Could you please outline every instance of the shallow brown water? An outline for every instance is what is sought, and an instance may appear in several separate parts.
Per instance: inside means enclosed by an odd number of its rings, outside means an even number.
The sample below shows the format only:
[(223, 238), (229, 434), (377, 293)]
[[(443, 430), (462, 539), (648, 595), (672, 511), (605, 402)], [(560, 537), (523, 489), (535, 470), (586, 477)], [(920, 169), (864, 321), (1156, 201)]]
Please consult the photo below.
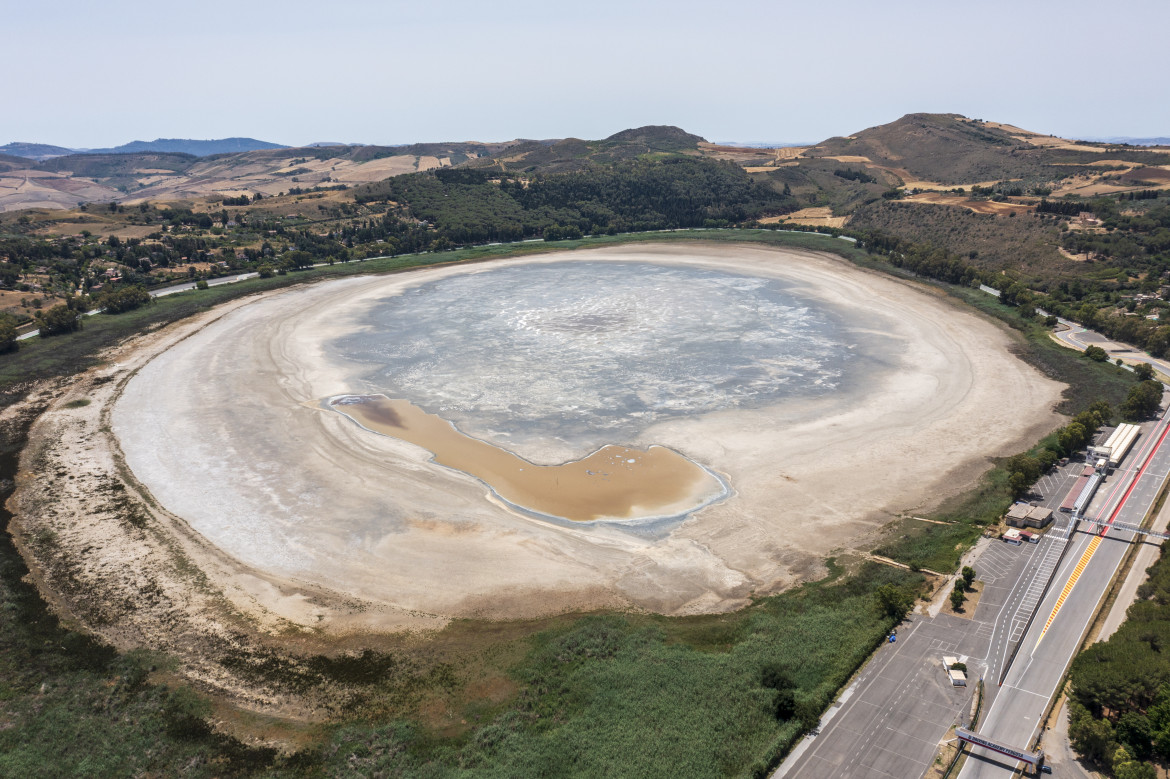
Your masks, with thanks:
[(437, 463), (470, 474), (487, 484), (500, 498), (520, 508), (550, 516), (576, 521), (676, 516), (697, 509), (723, 496), (727, 490), (718, 478), (686, 457), (666, 447), (652, 446), (645, 450), (613, 445), (606, 446), (581, 460), (548, 466), (534, 464), (513, 453), (464, 434), (443, 418), (426, 412), (407, 401), (378, 395), (348, 395), (330, 399), (326, 404), (371, 431), (409, 442), (429, 450)]

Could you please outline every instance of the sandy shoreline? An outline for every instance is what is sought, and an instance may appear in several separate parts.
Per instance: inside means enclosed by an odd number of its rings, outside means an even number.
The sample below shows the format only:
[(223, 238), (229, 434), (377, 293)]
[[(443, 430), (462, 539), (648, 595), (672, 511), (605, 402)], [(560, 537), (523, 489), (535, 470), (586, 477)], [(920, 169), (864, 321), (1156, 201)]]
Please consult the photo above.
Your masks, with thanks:
[[(744, 246), (672, 245), (609, 248), (380, 277), (341, 280), (277, 294), (232, 312), (149, 361), (126, 386), (110, 418), (129, 467), (156, 500), (249, 570), (340, 591), (399, 613), (520, 619), (579, 608), (635, 607), (675, 614), (725, 610), (743, 605), (751, 593), (775, 590), (819, 574), (823, 557), (874, 530), (892, 514), (916, 509), (969, 486), (986, 466), (986, 457), (1014, 452), (1060, 422), (1051, 410), (1063, 389), (1008, 353), (1009, 335), (951, 302), (829, 256)], [(430, 463), (427, 452), (403, 442), (369, 435), (335, 415), (306, 407), (306, 401), (351, 391), (354, 367), (327, 355), (322, 345), (352, 324), (353, 315), (391, 293), (443, 275), (486, 272), (506, 265), (576, 259), (669, 262), (782, 278), (805, 294), (848, 309), (905, 347), (877, 385), (848, 397), (678, 419), (652, 426), (632, 445), (665, 445), (727, 477), (735, 496), (695, 514), (663, 537), (655, 538), (612, 527), (564, 528), (521, 515), (487, 496), (481, 482)], [(564, 460), (567, 453), (553, 445), (548, 450), (522, 453), (531, 459)]]

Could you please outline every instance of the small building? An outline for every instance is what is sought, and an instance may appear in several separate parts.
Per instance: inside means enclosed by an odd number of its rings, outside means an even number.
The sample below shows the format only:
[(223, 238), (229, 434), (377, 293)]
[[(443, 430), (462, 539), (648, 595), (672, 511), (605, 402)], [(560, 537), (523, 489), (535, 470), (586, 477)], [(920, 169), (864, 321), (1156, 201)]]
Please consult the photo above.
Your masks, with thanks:
[(952, 656), (944, 656), (943, 661), (944, 669), (948, 675), (952, 685), (958, 687), (965, 687), (967, 683), (965, 671), (956, 670), (952, 667), (959, 663), (959, 658)]
[(1032, 507), (1025, 520), (1025, 524), (1030, 527), (1037, 528), (1044, 528), (1053, 521), (1054, 515), (1051, 509), (1043, 507)]
[(1005, 521), (1009, 526), (1018, 527), (1023, 527), (1029, 514), (1033, 507), (1026, 503), (1017, 502), (1012, 505), (1005, 516)]
[(1039, 539), (1039, 535), (1026, 531), (1019, 531), (1019, 536), (1021, 539), (1030, 543), (1038, 543)]
[(1001, 537), (1003, 541), (1017, 546), (1021, 545), (1023, 540), (1021, 536), (1021, 531), (1011, 528), (1006, 530)]

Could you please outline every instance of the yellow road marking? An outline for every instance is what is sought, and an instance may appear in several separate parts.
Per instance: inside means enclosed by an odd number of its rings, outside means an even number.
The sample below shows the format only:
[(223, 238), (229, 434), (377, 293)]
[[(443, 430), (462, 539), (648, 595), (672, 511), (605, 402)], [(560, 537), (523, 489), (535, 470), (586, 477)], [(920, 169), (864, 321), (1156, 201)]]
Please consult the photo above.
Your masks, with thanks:
[(1095, 551), (1102, 541), (1103, 536), (1097, 535), (1090, 542), (1062, 591), (1036, 643), (1037, 648), (1066, 599), (1071, 592)]

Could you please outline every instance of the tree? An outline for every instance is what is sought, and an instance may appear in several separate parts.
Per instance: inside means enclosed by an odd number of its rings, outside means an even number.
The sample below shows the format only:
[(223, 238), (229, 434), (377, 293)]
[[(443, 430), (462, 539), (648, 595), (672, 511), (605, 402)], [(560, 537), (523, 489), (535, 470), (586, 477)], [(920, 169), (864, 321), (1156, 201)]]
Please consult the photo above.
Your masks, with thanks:
[(40, 336), (47, 337), (76, 331), (82, 328), (80, 313), (72, 309), (67, 304), (61, 304), (44, 311), (37, 312)]
[(1107, 424), (1113, 419), (1113, 410), (1107, 401), (1099, 399), (1090, 404), (1088, 411), (1095, 413), (1102, 424)]
[(1143, 761), (1149, 759), (1152, 749), (1152, 736), (1150, 722), (1146, 716), (1137, 711), (1127, 711), (1119, 717), (1115, 727), (1116, 737), (1136, 759)]
[(961, 574), (966, 587), (970, 589), (976, 577), (976, 570), (969, 566), (963, 566)]
[(17, 339), (18, 335), (14, 318), (6, 314), (0, 315), (0, 353), (6, 353), (18, 350), (19, 343)]
[(961, 583), (957, 582), (950, 596), (950, 600), (952, 607), (955, 611), (960, 611), (965, 600), (966, 596), (963, 590)]
[(299, 269), (309, 267), (313, 265), (313, 257), (309, 252), (298, 250), (287, 253), (285, 259), (291, 267)]
[(913, 595), (895, 585), (886, 583), (880, 586), (875, 591), (875, 595), (882, 613), (899, 621), (903, 619), (913, 605)]
[(1163, 385), (1157, 380), (1144, 380), (1132, 387), (1125, 401), (1121, 404), (1120, 411), (1121, 415), (1125, 420), (1133, 422), (1153, 417), (1159, 410), (1163, 392)]
[(1085, 444), (1088, 439), (1088, 435), (1084, 426), (1076, 422), (1072, 422), (1059, 430), (1057, 434), (1058, 442), (1065, 453), (1070, 454), (1078, 450)]
[(1156, 779), (1157, 775), (1153, 767), (1143, 761), (1135, 760), (1124, 746), (1119, 746), (1112, 757), (1112, 767), (1114, 776), (1118, 779)]
[(1084, 350), (1084, 356), (1098, 362), (1106, 362), (1108, 359), (1108, 353), (1102, 348), (1095, 345), (1091, 345)]
[(1141, 362), (1134, 366), (1134, 371), (1135, 375), (1138, 379), (1144, 381), (1154, 379), (1154, 368), (1148, 363)]
[(1095, 719), (1085, 707), (1075, 700), (1070, 700), (1068, 704), (1069, 708), (1069, 735), (1073, 748), (1082, 756), (1100, 765), (1109, 766), (1117, 747), (1111, 724), (1106, 720)]
[(140, 284), (100, 295), (97, 300), (97, 305), (107, 313), (116, 314), (132, 310), (153, 302), (151, 295)]

